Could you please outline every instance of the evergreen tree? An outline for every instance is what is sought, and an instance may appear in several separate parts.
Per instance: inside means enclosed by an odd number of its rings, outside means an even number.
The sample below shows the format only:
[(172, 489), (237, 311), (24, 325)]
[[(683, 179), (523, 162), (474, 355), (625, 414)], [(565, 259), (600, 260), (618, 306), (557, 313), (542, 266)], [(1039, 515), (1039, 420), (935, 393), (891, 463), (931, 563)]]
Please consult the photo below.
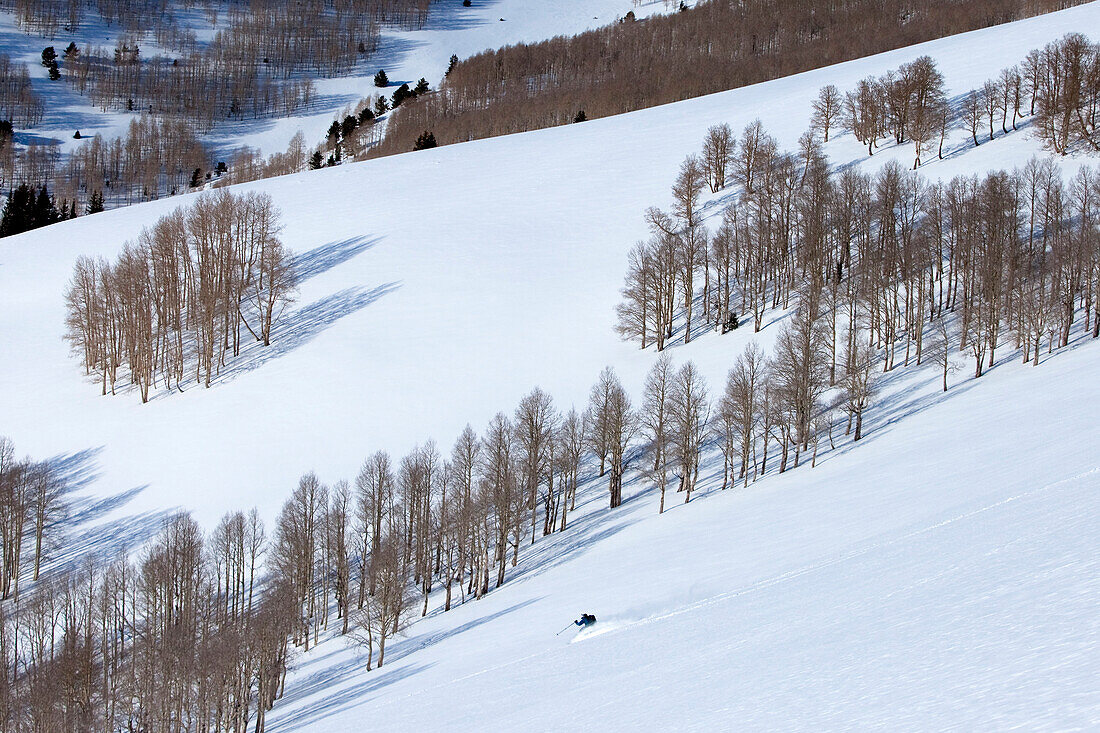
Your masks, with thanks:
[(50, 80), (55, 81), (59, 80), (61, 77), (59, 69), (56, 60), (50, 64), (49, 69), (48, 75)]
[(357, 117), (353, 115), (347, 115), (341, 123), (341, 133), (343, 138), (346, 139), (352, 134), (360, 122)]
[(56, 65), (57, 54), (53, 46), (49, 46), (44, 48), (41, 54), (42, 66), (49, 67), (52, 65)]
[(311, 156), (309, 162), (309, 168), (312, 170), (316, 170), (322, 168), (324, 164), (322, 154), (320, 150), (315, 150)]
[(376, 87), (383, 88), (388, 86), (389, 82), (388, 78), (384, 69), (380, 69), (374, 77), (374, 83)]
[(388, 103), (385, 97), (379, 96), (375, 104), (375, 112), (376, 116), (380, 116), (384, 114), (388, 111), (389, 107)]
[(359, 114), (359, 124), (361, 125), (374, 120), (375, 116), (374, 112), (368, 107), (365, 107)]
[(92, 192), (87, 205), (86, 214), (93, 214), (104, 211), (104, 206), (103, 197), (101, 191), (98, 189)]
[(51, 224), (60, 221), (61, 217), (57, 209), (53, 197), (49, 194), (47, 186), (43, 185), (40, 189), (34, 205), (34, 209), (33, 216), (30, 228), (35, 228)]
[(75, 43), (76, 42), (71, 41), (69, 45), (65, 49), (63, 53), (65, 59), (71, 59), (75, 57), (80, 53), (78, 48)]
[(445, 73), (445, 76), (449, 76), (449, 75), (454, 69), (458, 62), (458, 57), (455, 53), (450, 58), (448, 67)]
[(34, 211), (34, 193), (26, 184), (21, 184), (10, 195), (0, 216), (0, 237), (18, 234), (33, 228), (32, 224)]
[(193, 172), (192, 176), (189, 183), (189, 188), (198, 188), (202, 183), (202, 173), (201, 168), (196, 168)]
[(404, 101), (414, 96), (407, 83), (403, 83), (394, 93), (392, 99), (392, 106), (395, 110)]
[(413, 90), (413, 95), (418, 96), (431, 90), (426, 78), (421, 77)]
[(413, 151), (437, 147), (437, 142), (432, 132), (426, 131), (421, 134), (417, 139), (414, 145)]
[(575, 123), (583, 122), (587, 120), (586, 114), (584, 110), (579, 110), (576, 114), (573, 121)]

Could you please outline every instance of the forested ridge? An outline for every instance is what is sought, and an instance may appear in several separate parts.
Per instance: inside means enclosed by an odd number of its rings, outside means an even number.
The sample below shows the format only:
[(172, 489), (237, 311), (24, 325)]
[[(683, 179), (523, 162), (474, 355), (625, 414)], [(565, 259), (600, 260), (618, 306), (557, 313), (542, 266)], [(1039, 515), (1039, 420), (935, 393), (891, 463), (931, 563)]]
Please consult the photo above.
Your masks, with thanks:
[[(20, 185), (47, 190), (85, 211), (93, 196), (107, 208), (178, 194), (200, 187), (225, 171), (226, 163), (241, 164), (237, 178), (255, 177), (255, 152), (248, 149), (217, 163), (204, 137), (220, 124), (293, 116), (311, 111), (317, 104), (314, 79), (347, 75), (376, 50), (383, 25), (419, 29), (427, 19), (431, 0), (386, 0), (279, 2), (134, 3), (39, 0), (3, 0), (0, 11), (12, 14), (20, 30), (49, 39), (82, 39), (101, 22), (118, 35), (113, 46), (104, 47), (70, 40), (66, 46), (47, 45), (42, 52), (42, 65), (49, 70), (49, 84), (67, 85), (101, 112), (123, 111), (137, 113), (124, 135), (108, 139), (96, 134), (63, 160), (54, 142), (37, 139), (18, 145), (10, 127), (35, 129), (46, 116), (47, 99), (33, 90), (29, 68), (0, 51), (0, 123), (10, 123), (0, 129), (0, 185), (9, 196)], [(262, 175), (279, 175), (305, 169), (308, 154), (299, 135), (285, 153), (269, 151)], [(207, 29), (195, 24), (201, 17), (213, 31), (211, 39), (200, 40)], [(72, 135), (81, 139), (78, 123)]]
[(941, 37), (1076, 5), (1063, 0), (989, 0), (912, 3), (901, 0), (842, 0), (824, 4), (810, 0), (783, 2), (772, 0), (708, 0), (683, 11), (638, 21), (631, 19), (571, 37), (505, 47), (459, 61), (448, 74), (439, 92), (395, 110), (382, 143), (369, 154), (384, 155), (412, 150), (418, 136), (429, 130), (441, 145), (530, 130), (612, 115), (731, 89)]

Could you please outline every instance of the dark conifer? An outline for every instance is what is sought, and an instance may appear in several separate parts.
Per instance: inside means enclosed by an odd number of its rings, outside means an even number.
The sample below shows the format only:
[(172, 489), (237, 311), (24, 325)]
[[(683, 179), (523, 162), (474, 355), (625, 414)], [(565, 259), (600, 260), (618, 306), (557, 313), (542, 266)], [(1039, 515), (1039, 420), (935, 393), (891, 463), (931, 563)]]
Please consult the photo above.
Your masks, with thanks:
[(10, 195), (0, 216), (0, 237), (13, 235), (29, 230), (32, 226), (34, 210), (34, 193), (26, 184), (21, 184)]
[(394, 93), (392, 99), (392, 105), (395, 110), (405, 100), (414, 96), (411, 91), (407, 83), (403, 83)]
[(48, 189), (45, 185), (40, 188), (34, 207), (33, 217), (30, 228), (34, 228), (51, 224), (60, 220), (60, 216), (55, 204), (53, 197), (48, 193)]
[(346, 139), (352, 134), (360, 122), (357, 117), (353, 115), (348, 115), (343, 119), (341, 126), (341, 133), (343, 138)]

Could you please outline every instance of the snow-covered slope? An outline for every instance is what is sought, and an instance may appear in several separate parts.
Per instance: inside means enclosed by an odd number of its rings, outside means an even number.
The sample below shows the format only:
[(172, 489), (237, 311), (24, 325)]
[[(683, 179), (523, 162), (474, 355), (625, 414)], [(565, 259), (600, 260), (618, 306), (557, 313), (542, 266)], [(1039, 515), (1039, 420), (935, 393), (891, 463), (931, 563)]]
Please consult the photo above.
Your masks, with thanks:
[[(310, 147), (320, 142), (333, 118), (345, 108), (381, 91), (373, 85), (373, 75), (383, 67), (394, 84), (385, 92), (391, 94), (398, 84), (425, 77), (434, 88), (442, 78), (452, 53), (464, 58), (486, 49), (573, 34), (614, 22), (632, 9), (639, 17), (665, 10), (662, 0), (647, 0), (635, 8), (632, 0), (476, 0), (468, 9), (458, 0), (441, 0), (433, 5), (424, 29), (404, 30), (384, 26), (379, 48), (361, 61), (350, 75), (316, 81), (317, 102), (311, 108), (286, 118), (223, 124), (209, 138), (223, 156), (245, 144), (269, 154), (284, 150), (296, 131), (302, 130)], [(63, 81), (50, 82), (40, 59), (44, 46), (54, 45), (58, 53), (72, 40), (82, 47), (113, 47), (124, 32), (107, 25), (90, 9), (75, 35), (62, 30), (56, 37), (45, 38), (20, 32), (11, 13), (0, 13), (0, 52), (28, 65), (34, 90), (46, 100), (47, 115), (40, 126), (18, 133), (18, 143), (56, 141), (65, 153), (82, 143), (72, 139), (75, 130), (80, 130), (84, 139), (99, 133), (108, 138), (122, 136), (134, 114), (123, 112), (104, 112)], [(214, 31), (201, 12), (176, 9), (181, 23), (196, 33), (200, 43), (211, 39)], [(151, 35), (140, 41), (143, 57), (175, 55), (157, 47)]]
[[(1100, 349), (1093, 343), (1034, 368), (1008, 366), (941, 398), (932, 373), (907, 383), (879, 413), (867, 443), (831, 456), (818, 464), (657, 514), (653, 496), (629, 501), (616, 513), (601, 508), (553, 539), (542, 541), (522, 563), (519, 576), (483, 599), (415, 623), (408, 636), (387, 650), (387, 665), (371, 674), (342, 640), (329, 641), (301, 659), (271, 720), (271, 730), (356, 731), (367, 721), (384, 729), (514, 730), (1085, 730), (1100, 723), (1100, 614), (1100, 462), (1091, 447), (1100, 437), (1093, 415), (1100, 396), (1094, 375)], [(598, 622), (587, 632), (554, 634), (583, 611), (595, 613)]]
[[(284, 240), (306, 263), (297, 310), (287, 318), (275, 346), (241, 361), (213, 388), (161, 394), (144, 406), (135, 394), (104, 398), (82, 374), (63, 341), (63, 292), (78, 254), (109, 256), (160, 215), (191, 200), (181, 197), (68, 222), (0, 242), (1, 423), (21, 449), (40, 456), (102, 447), (97, 459), (102, 491), (150, 487), (132, 500), (131, 510), (186, 505), (208, 524), (229, 507), (259, 505), (269, 516), (297, 475), (314, 468), (326, 482), (353, 475), (362, 459), (377, 448), (400, 453), (430, 436), (447, 446), (467, 421), (481, 427), (497, 410), (509, 410), (538, 383), (564, 406), (582, 401), (602, 366), (615, 364), (628, 388), (637, 389), (654, 356), (616, 339), (612, 326), (628, 248), (646, 233), (641, 212), (649, 205), (668, 205), (670, 185), (682, 157), (697, 150), (706, 128), (724, 120), (738, 129), (757, 116), (789, 148), (808, 124), (808, 100), (824, 82), (848, 89), (864, 74), (879, 73), (923, 52), (936, 55), (953, 94), (971, 88), (1030, 49), (1073, 29), (1100, 28), (1100, 4), (1091, 5), (747, 88), (609, 119), (404, 155), (252, 184), (271, 194), (285, 216)], [(955, 142), (963, 153), (926, 165), (924, 175), (942, 176), (1021, 164), (1039, 148), (1026, 129), (971, 150), (959, 130)], [(723, 337), (711, 333), (672, 353), (698, 361), (714, 385), (752, 334), (741, 330)], [(908, 146), (863, 159), (865, 150), (847, 135), (825, 148), (835, 163), (857, 160), (872, 168), (891, 157), (911, 160)]]
[[(1100, 346), (1084, 340), (1033, 368), (1016, 365), (1006, 348), (997, 368), (940, 396), (934, 374), (911, 370), (892, 378), (868, 416), (866, 441), (825, 454), (817, 467), (765, 479), (746, 490), (711, 496), (657, 518), (655, 502), (635, 480), (622, 510), (606, 512), (601, 484), (591, 484), (573, 530), (539, 543), (522, 557), (518, 578), (483, 600), (415, 624), (381, 671), (366, 675), (338, 639), (303, 658), (272, 718), (278, 729), (357, 730), (364, 725), (557, 729), (650, 727), (699, 728), (1074, 728), (1100, 722), (1097, 548), (1100, 544), (1095, 412)], [(756, 117), (789, 148), (808, 124), (810, 98), (827, 82), (844, 89), (926, 52), (936, 58), (953, 96), (969, 90), (1036, 47), (1073, 30), (1100, 37), (1099, 3), (734, 91), (583, 124), (426, 151), (257, 183), (284, 210), (285, 240), (307, 267), (298, 305), (272, 349), (253, 352), (212, 388), (160, 394), (146, 406), (133, 394), (101, 398), (62, 343), (62, 293), (76, 255), (116, 253), (124, 240), (187, 199), (179, 198), (90, 217), (0, 241), (0, 431), (35, 456), (67, 455), (85, 476), (96, 522), (111, 522), (114, 542), (134, 542), (170, 506), (188, 507), (208, 526), (225, 510), (256, 505), (270, 518), (301, 472), (317, 470), (323, 482), (352, 477), (364, 457), (378, 448), (401, 454), (430, 436), (446, 448), (467, 421), (479, 428), (538, 383), (564, 407), (582, 404), (599, 369), (612, 363), (635, 395), (655, 355), (617, 341), (611, 326), (628, 248), (645, 234), (641, 213), (647, 205), (666, 205), (677, 166), (717, 121), (739, 129)], [(949, 157), (921, 168), (931, 178), (1021, 165), (1040, 148), (1025, 128), (972, 151), (958, 130)], [(751, 333), (742, 330), (673, 347), (675, 360), (694, 359), (716, 390)], [(909, 146), (865, 158), (863, 146), (843, 135), (825, 147), (833, 162), (875, 168), (892, 157), (911, 162)], [(553, 633), (583, 610), (602, 618), (589, 637), (570, 645)], [(768, 343), (777, 328), (770, 324), (756, 339)]]

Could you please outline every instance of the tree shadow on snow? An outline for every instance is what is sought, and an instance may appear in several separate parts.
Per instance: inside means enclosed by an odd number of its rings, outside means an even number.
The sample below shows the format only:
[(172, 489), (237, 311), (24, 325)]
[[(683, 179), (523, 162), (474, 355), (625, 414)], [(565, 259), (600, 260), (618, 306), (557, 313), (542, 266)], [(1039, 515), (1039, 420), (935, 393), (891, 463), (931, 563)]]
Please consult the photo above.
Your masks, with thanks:
[(362, 678), (355, 685), (339, 687), (329, 694), (283, 715), (278, 715), (279, 711), (293, 695), (293, 699), (302, 699), (296, 692), (301, 685), (293, 685), (293, 693), (288, 688), (288, 694), (280, 700), (268, 721), (265, 730), (272, 732), (297, 730), (360, 705), (364, 698), (402, 680), (420, 673), (432, 667), (432, 663), (407, 665), (398, 667), (386, 666), (367, 674), (363, 664), (352, 657), (343, 662), (323, 668), (306, 683), (309, 692), (316, 692), (333, 687), (354, 676)]
[(84, 495), (99, 479), (98, 458), (104, 450), (103, 446), (50, 457), (46, 460), (60, 486), (65, 509), (51, 520), (48, 527), (56, 531), (46, 533), (56, 538), (44, 548), (43, 575), (77, 569), (89, 556), (110, 557), (142, 545), (157, 533), (175, 510), (167, 510), (120, 516), (118, 512), (146, 489), (144, 485), (104, 495)]
[(293, 262), (293, 267), (299, 282), (303, 282), (338, 266), (367, 250), (372, 248), (381, 241), (382, 237), (372, 237), (357, 236), (326, 243), (308, 251), (295, 255)]
[[(360, 286), (348, 288), (323, 297), (306, 305), (291, 308), (273, 325), (270, 345), (265, 346), (245, 330), (239, 356), (227, 356), (227, 362), (211, 379), (211, 386), (225, 383), (254, 370), (303, 346), (340, 320), (361, 310), (386, 295), (401, 287), (401, 282), (395, 281), (369, 288)], [(294, 257), (294, 267), (300, 283), (329, 271), (376, 245), (382, 238), (353, 237), (327, 243)], [(164, 399), (179, 391), (161, 389), (151, 394), (150, 400)], [(198, 386), (194, 380), (195, 367), (193, 361), (185, 371), (192, 377), (183, 390)], [(118, 391), (130, 391), (137, 388), (128, 386)]]
[[(398, 641), (393, 647), (392, 661), (398, 661), (412, 654), (426, 649), (485, 624), (496, 620), (506, 615), (542, 600), (542, 597), (535, 597), (521, 602), (491, 614), (474, 618), (467, 622), (454, 627), (439, 630), (433, 633), (407, 637)], [(434, 616), (444, 613), (440, 607), (428, 614)], [(387, 660), (392, 659), (388, 649)], [(452, 610), (456, 607), (452, 597)], [(415, 624), (409, 627), (415, 629)]]
[(322, 332), (340, 320), (366, 307), (402, 285), (398, 282), (391, 282), (369, 289), (358, 287), (346, 289), (320, 299), (293, 311), (272, 328), (271, 344), (265, 347), (259, 342), (253, 341), (242, 347), (240, 356), (236, 357), (211, 380), (212, 385), (226, 382), (256, 369), (297, 349), (313, 340)]

